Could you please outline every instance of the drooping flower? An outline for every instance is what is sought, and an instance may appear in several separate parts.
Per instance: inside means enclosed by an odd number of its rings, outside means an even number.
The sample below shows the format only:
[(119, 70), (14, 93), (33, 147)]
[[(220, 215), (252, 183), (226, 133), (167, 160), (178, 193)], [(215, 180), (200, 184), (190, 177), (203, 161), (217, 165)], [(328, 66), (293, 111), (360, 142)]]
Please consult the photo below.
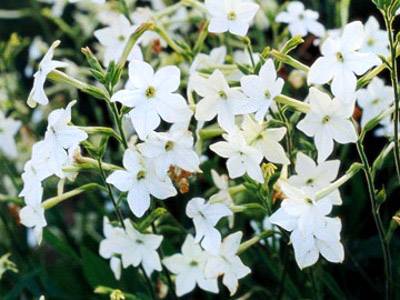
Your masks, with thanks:
[(129, 149), (125, 151), (123, 159), (123, 165), (126, 170), (119, 170), (115, 171), (106, 179), (107, 183), (114, 185), (117, 189), (123, 192), (128, 192), (127, 200), (130, 208), (133, 214), (138, 217), (142, 217), (150, 206), (151, 195), (158, 199), (162, 200), (176, 195), (177, 193), (169, 177), (160, 178), (156, 172), (152, 161), (144, 158), (136, 151)]
[(169, 132), (152, 132), (144, 142), (138, 146), (142, 154), (146, 157), (153, 159), (158, 173), (165, 174), (168, 170), (170, 166), (176, 166), (186, 171), (194, 173), (199, 170), (200, 159), (193, 149), (193, 144), (194, 142), (192, 133), (186, 129), (176, 128), (171, 128)]
[(386, 86), (383, 80), (377, 77), (375, 77), (369, 84), (366, 89), (361, 89), (357, 91), (357, 101), (358, 105), (362, 108), (363, 112), (362, 111), (361, 125), (364, 126), (367, 122), (386, 110), (393, 104), (394, 100), (394, 95), (393, 90), (390, 86)]
[(60, 41), (55, 41), (51, 46), (39, 64), (38, 71), (34, 75), (34, 80), (32, 89), (28, 97), (27, 103), (31, 108), (35, 107), (38, 103), (42, 105), (48, 105), (49, 100), (44, 90), (44, 85), (48, 74), (54, 70), (58, 68), (63, 68), (68, 65), (64, 62), (58, 61), (53, 59), (55, 49), (60, 45)]
[[(141, 264), (147, 276), (151, 276), (154, 271), (161, 271), (162, 267), (161, 266), (160, 258), (157, 251), (163, 239), (163, 237), (159, 235), (141, 233), (134, 228), (132, 224), (128, 219), (124, 220), (125, 229), (114, 227), (109, 223), (108, 219), (105, 219), (103, 223), (105, 238), (100, 244), (100, 255), (105, 258), (110, 259), (119, 256), (123, 267), (126, 268), (131, 265), (137, 267)], [(113, 264), (118, 263), (115, 260)]]
[(256, 106), (255, 118), (258, 122), (264, 119), (275, 97), (281, 94), (284, 83), (283, 79), (277, 77), (276, 70), (272, 59), (268, 59), (264, 65), (261, 68), (258, 76), (256, 75), (248, 75), (241, 78), (240, 82), (242, 91), (254, 102)]
[[(113, 19), (109, 27), (102, 28), (95, 31), (94, 35), (100, 43), (104, 48), (103, 62), (107, 67), (111, 61), (117, 62), (120, 58), (129, 39), (130, 35), (134, 33), (138, 26), (130, 24), (129, 20), (125, 16), (121, 15), (117, 18)], [(141, 50), (139, 46), (135, 45), (130, 52), (128, 57), (128, 61), (137, 60), (141, 60), (143, 59)]]
[(321, 47), (322, 57), (318, 58), (311, 67), (308, 76), (308, 84), (326, 84), (332, 80), (331, 87), (334, 95), (344, 100), (352, 97), (356, 89), (357, 80), (356, 75), (363, 75), (369, 69), (380, 64), (381, 62), (377, 55), (373, 53), (362, 53), (360, 50), (364, 40), (365, 35), (363, 26), (361, 22), (357, 21), (345, 25), (342, 34), (337, 38), (328, 37), (323, 43)]
[(342, 144), (353, 143), (357, 141), (357, 135), (354, 126), (350, 120), (353, 113), (353, 105), (345, 104), (336, 98), (332, 99), (326, 94), (315, 88), (311, 88), (308, 100), (310, 103), (310, 110), (306, 115), (304, 119), (297, 124), (297, 128), (302, 131), (307, 135), (314, 138), (314, 142), (318, 151), (318, 163), (326, 160), (333, 151), (334, 141)]
[(211, 17), (210, 23), (208, 28), (209, 32), (218, 33), (228, 32), (241, 36), (245, 36), (247, 33), (251, 22), (259, 9), (259, 5), (250, 1), (236, 0), (206, 0), (205, 5)]
[(42, 235), (43, 229), (47, 224), (44, 213), (44, 209), (41, 205), (41, 203), (27, 203), (27, 205), (22, 208), (19, 215), (21, 223), (28, 228), (32, 228), (35, 236), (36, 241), (39, 245), (42, 240)]
[(224, 239), (221, 245), (217, 255), (212, 255), (208, 260), (206, 265), (205, 272), (206, 276), (211, 278), (215, 278), (219, 276), (223, 276), (223, 284), (229, 289), (231, 297), (236, 293), (238, 286), (238, 280), (243, 278), (251, 272), (250, 268), (246, 267), (237, 254), (243, 234), (240, 231), (235, 233), (231, 234)]
[[(327, 186), (335, 180), (338, 174), (340, 165), (340, 161), (338, 160), (323, 161), (317, 165), (313, 159), (301, 152), (298, 152), (296, 158), (296, 163), (295, 168), (296, 174), (289, 177), (288, 182), (292, 186), (303, 189), (310, 193), (319, 191)], [(333, 205), (341, 205), (342, 201), (340, 195), (339, 190), (335, 190), (330, 196), (333, 201)]]
[(332, 209), (332, 202), (331, 195), (321, 199), (316, 199), (314, 193), (310, 193), (281, 181), (280, 187), (286, 198), (282, 202), (281, 206), (270, 218), (271, 223), (279, 226), (286, 230), (291, 232), (290, 239), (294, 249), (296, 261), (300, 268), (303, 269), (316, 263), (320, 254), (331, 262), (338, 263), (343, 261), (344, 257), (344, 250), (340, 240), (341, 223), (340, 219), (327, 217)]
[(250, 113), (255, 111), (256, 107), (251, 101), (247, 100), (244, 94), (239, 89), (231, 88), (228, 84), (221, 71), (215, 70), (207, 80), (199, 75), (194, 75), (191, 82), (194, 89), (202, 98), (197, 104), (196, 107), (195, 118), (199, 121), (210, 121), (217, 116), (218, 124), (224, 129), (228, 131), (234, 129), (235, 125), (235, 116), (237, 115)]
[(223, 135), (223, 136), (226, 141), (221, 141), (210, 145), (210, 149), (222, 157), (228, 159), (226, 164), (230, 178), (234, 179), (242, 176), (247, 173), (252, 179), (263, 184), (264, 180), (260, 165), (264, 155), (256, 148), (247, 143), (243, 135), (239, 130), (235, 130)]
[(175, 66), (167, 66), (162, 68), (155, 72), (149, 64), (136, 60), (129, 64), (129, 81), (126, 89), (119, 91), (113, 95), (111, 101), (117, 101), (128, 107), (132, 108), (129, 114), (134, 127), (140, 138), (144, 140), (148, 134), (157, 128), (160, 124), (162, 119), (168, 123), (185, 122), (191, 118), (192, 113), (186, 101), (180, 94), (176, 93), (180, 84), (180, 70)]
[(219, 293), (217, 278), (207, 278), (205, 275), (205, 267), (209, 254), (205, 251), (202, 250), (199, 244), (195, 242), (194, 238), (190, 235), (188, 235), (185, 240), (182, 246), (182, 254), (175, 254), (162, 260), (164, 264), (170, 272), (177, 275), (175, 283), (177, 296), (180, 297), (192, 291), (196, 287), (196, 283), (201, 289), (214, 293)]
[(256, 149), (261, 152), (266, 159), (271, 162), (274, 163), (286, 165), (291, 164), (287, 156), (283, 147), (279, 143), (284, 137), (287, 131), (285, 127), (273, 128), (265, 128), (261, 123), (257, 122), (249, 116), (245, 116), (243, 120), (241, 127), (244, 136), (248, 144)]
[(276, 17), (276, 22), (289, 24), (288, 29), (292, 36), (299, 35), (303, 37), (310, 33), (311, 33), (318, 37), (322, 37), (325, 33), (325, 29), (323, 25), (317, 21), (319, 17), (319, 13), (315, 11), (309, 9), (305, 9), (304, 4), (298, 1), (291, 1), (287, 6), (287, 11), (279, 13)]
[(232, 215), (232, 211), (224, 204), (220, 203), (206, 203), (205, 199), (201, 198), (194, 198), (188, 202), (186, 209), (186, 215), (193, 220), (195, 227), (196, 231), (195, 242), (201, 242), (202, 247), (206, 250), (212, 253), (217, 253), (221, 244), (221, 235), (219, 231), (215, 228), (216, 224), (224, 217)]
[(0, 139), (1, 141), (0, 146), (0, 150), (7, 158), (13, 159), (17, 157), (17, 150), (15, 140), (15, 136), (19, 130), (21, 126), (21, 122), (16, 120), (11, 117), (6, 117), (4, 112), (0, 111)]

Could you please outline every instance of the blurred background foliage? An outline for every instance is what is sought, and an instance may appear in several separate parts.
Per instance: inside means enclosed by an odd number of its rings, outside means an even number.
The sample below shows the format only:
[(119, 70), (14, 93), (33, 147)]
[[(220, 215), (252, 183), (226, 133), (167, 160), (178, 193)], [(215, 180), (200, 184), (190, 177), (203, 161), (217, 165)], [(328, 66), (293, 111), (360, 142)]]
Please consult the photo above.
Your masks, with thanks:
[[(113, 215), (104, 208), (107, 195), (92, 191), (54, 208), (46, 215), (50, 226), (45, 229), (43, 245), (39, 248), (30, 248), (25, 228), (18, 224), (17, 206), (0, 202), (0, 255), (11, 253), (10, 258), (15, 266), (7, 260), (0, 260), (0, 299), (36, 299), (43, 294), (48, 299), (108, 299), (92, 292), (100, 286), (120, 289), (128, 294), (127, 299), (148, 299), (148, 287), (136, 268), (125, 269), (120, 283), (115, 280), (107, 262), (98, 256), (98, 244), (102, 236), (102, 214)], [(341, 217), (343, 224), (342, 238), (346, 251), (346, 258), (344, 264), (329, 264), (322, 260), (315, 266), (304, 271), (299, 270), (294, 260), (292, 249), (282, 244), (278, 252), (270, 249), (267, 245), (259, 245), (250, 249), (242, 256), (245, 263), (252, 268), (252, 274), (241, 281), (239, 295), (249, 295), (241, 299), (381, 299), (383, 294), (383, 275), (381, 249), (371, 214), (364, 177), (360, 174), (342, 189), (344, 204), (333, 212)], [(24, 75), (24, 69), (28, 62), (28, 48), (33, 38), (39, 35), (49, 43), (57, 38), (62, 40), (62, 55), (81, 66), (86, 64), (79, 48), (93, 43), (93, 37), (83, 38), (73, 38), (52, 21), (42, 15), (39, 7), (45, 7), (34, 0), (0, 0), (0, 10), (22, 10), (27, 16), (20, 18), (0, 19), (0, 65), (1, 85), (6, 85), (13, 108), (26, 123), (32, 116), (24, 105), (33, 79)], [(71, 91), (56, 96), (52, 101), (62, 103), (74, 97), (79, 99), (78, 112), (80, 125), (89, 124), (111, 125), (104, 106), (85, 95)], [(385, 187), (388, 198), (381, 208), (382, 217), (387, 227), (399, 204), (399, 190), (393, 164), (390, 160), (377, 177), (377, 187)], [(209, 170), (217, 161), (206, 162), (204, 175), (197, 177), (188, 194), (165, 202), (170, 212), (188, 229), (191, 225), (183, 213), (186, 201), (212, 186)], [(347, 13), (341, 6), (349, 1), (327, 0), (310, 0), (305, 2), (306, 6), (321, 12), (321, 22), (329, 29), (340, 26)], [(167, 254), (179, 249), (184, 237), (179, 228), (172, 227), (174, 220), (165, 215), (157, 226), (164, 235), (163, 251)], [(349, 11), (349, 20), (359, 19), (365, 22), (369, 15), (380, 16), (370, 0), (352, 0)], [(400, 300), (400, 237), (395, 234), (391, 243), (395, 291)], [(295, 52), (299, 59), (309, 64), (317, 57), (318, 51), (309, 39)], [(342, 171), (358, 160), (354, 147), (345, 145), (338, 153), (343, 162)], [(372, 136), (367, 137), (366, 148), (371, 160), (375, 158), (386, 141)], [(226, 290), (217, 297), (198, 290), (183, 299), (229, 299)], [(14, 174), (16, 188), (21, 184), (16, 167), (1, 159), (0, 171)], [(163, 295), (165, 288), (164, 273), (157, 273), (152, 278), (158, 294)], [(253, 233), (246, 218), (238, 218), (235, 230), (243, 229), (247, 240)], [(72, 6), (68, 6), (62, 19), (72, 28), (78, 28), (71, 15)], [(25, 127), (27, 140), (31, 134), (40, 137), (45, 127), (45, 123), (39, 125), (36, 133), (29, 126)], [(78, 177), (79, 184), (101, 180), (84, 173)], [(56, 183), (50, 180), (46, 185), (46, 194), (54, 196)], [(107, 160), (118, 162), (121, 158), (112, 150), (107, 156)], [(305, 90), (292, 91), (299, 100), (304, 98)], [(266, 45), (253, 40), (256, 51), (261, 51)], [(19, 272), (8, 271), (2, 275), (2, 270), (16, 267)], [(244, 193), (242, 201), (255, 196)], [(8, 194), (6, 190), (0, 184), (0, 194)], [(74, 34), (79, 35), (79, 28)]]

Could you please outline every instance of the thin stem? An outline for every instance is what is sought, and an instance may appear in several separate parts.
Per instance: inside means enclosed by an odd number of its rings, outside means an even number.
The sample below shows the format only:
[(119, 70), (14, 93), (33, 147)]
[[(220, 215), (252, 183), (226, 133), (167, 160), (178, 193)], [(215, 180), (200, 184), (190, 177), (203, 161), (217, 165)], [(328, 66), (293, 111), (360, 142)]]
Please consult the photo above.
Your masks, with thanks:
[(394, 126), (395, 150), (394, 148), (395, 163), (397, 175), (400, 181), (400, 153), (399, 130), (399, 107), (400, 99), (398, 81), (398, 70), (396, 54), (397, 54), (393, 26), (393, 17), (389, 17), (386, 12), (384, 15), (385, 22), (387, 29), (389, 41), (391, 58), (391, 66), (390, 70), (391, 80), (394, 92), (395, 105)]
[(119, 132), (120, 138), (121, 136), (122, 143), (125, 149), (129, 148), (128, 147), (128, 144), (125, 135), (124, 130), (122, 124), (122, 116), (120, 116), (116, 103), (110, 103), (110, 107), (116, 124)]
[(105, 173), (103, 169), (101, 160), (99, 158), (98, 163), (98, 164), (100, 172), (103, 182), (106, 187), (110, 198), (113, 204), (115, 211), (115, 213), (122, 227), (125, 229), (125, 225), (124, 223), (122, 214), (119, 208), (112, 192), (111, 187), (106, 181), (106, 178)]
[(361, 161), (362, 161), (364, 173), (368, 188), (369, 198), (370, 199), (373, 218), (378, 231), (378, 234), (383, 254), (384, 265), (385, 281), (385, 299), (391, 299), (391, 259), (389, 246), (385, 238), (385, 232), (379, 212), (379, 206), (376, 197), (372, 174), (369, 162), (365, 152), (364, 147), (360, 139), (357, 143), (357, 148)]
[(146, 282), (147, 286), (148, 289), (152, 299), (155, 300), (156, 298), (151, 281), (147, 275), (142, 265), (141, 264), (140, 269), (141, 269)]

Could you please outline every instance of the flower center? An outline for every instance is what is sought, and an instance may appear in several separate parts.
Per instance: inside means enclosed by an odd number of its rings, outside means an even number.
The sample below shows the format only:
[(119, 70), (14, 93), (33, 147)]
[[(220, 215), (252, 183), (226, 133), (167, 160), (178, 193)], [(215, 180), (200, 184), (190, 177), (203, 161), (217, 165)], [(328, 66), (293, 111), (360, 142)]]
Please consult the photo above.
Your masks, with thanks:
[(148, 98), (154, 98), (156, 94), (156, 89), (154, 87), (150, 86), (146, 89), (145, 94), (145, 96)]
[(146, 174), (144, 170), (142, 170), (138, 172), (137, 175), (137, 180), (139, 181), (145, 178), (146, 176)]
[(373, 38), (369, 38), (367, 41), (367, 45), (370, 46), (376, 45), (375, 44), (375, 40)]
[(225, 93), (226, 92), (222, 90), (218, 92), (218, 96), (222, 99), (225, 100), (227, 99), (227, 94)]
[(312, 185), (314, 183), (314, 179), (311, 178), (306, 181), (306, 185)]
[(344, 57), (342, 53), (341, 52), (337, 52), (336, 55), (337, 61), (342, 62), (344, 62)]
[(142, 240), (138, 239), (137, 239), (134, 241), (138, 244), (144, 244), (144, 242)]
[(325, 116), (324, 118), (323, 116), (322, 122), (323, 124), (327, 124), (331, 119), (330, 116)]
[(381, 99), (377, 98), (375, 99), (371, 102), (373, 106), (374, 105), (378, 105), (380, 101), (380, 100)]
[(174, 142), (170, 141), (168, 141), (165, 145), (165, 147), (164, 147), (166, 151), (171, 151), (174, 147)]
[(312, 199), (308, 198), (305, 198), (305, 202), (308, 204), (313, 204), (313, 203)]
[(228, 20), (233, 21), (237, 19), (237, 15), (236, 12), (232, 11), (231, 11), (229, 12), (228, 12), (227, 16)]
[(199, 264), (197, 261), (193, 260), (192, 260), (189, 265), (192, 267), (197, 267)]
[(271, 98), (271, 94), (269, 90), (267, 88), (264, 93), (264, 96), (267, 98)]
[(118, 41), (122, 42), (125, 41), (125, 37), (122, 35), (120, 35), (117, 37)]

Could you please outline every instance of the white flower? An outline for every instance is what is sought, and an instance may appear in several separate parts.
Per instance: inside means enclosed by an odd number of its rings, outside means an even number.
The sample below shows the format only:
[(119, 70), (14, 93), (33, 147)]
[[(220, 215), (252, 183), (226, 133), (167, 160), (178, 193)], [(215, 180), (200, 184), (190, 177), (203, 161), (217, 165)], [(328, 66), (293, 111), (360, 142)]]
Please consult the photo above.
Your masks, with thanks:
[(240, 0), (206, 0), (205, 5), (211, 17), (211, 18), (208, 30), (213, 33), (222, 33), (228, 31), (233, 34), (244, 36), (247, 34), (250, 24), (259, 9), (259, 5), (252, 2)]
[(353, 112), (353, 105), (344, 104), (336, 98), (332, 99), (326, 94), (315, 88), (311, 88), (308, 98), (311, 109), (306, 115), (304, 119), (297, 124), (297, 128), (302, 131), (307, 135), (314, 138), (314, 142), (318, 151), (318, 162), (321, 162), (327, 159), (333, 150), (334, 144), (334, 140), (339, 143), (343, 144), (357, 142), (357, 135), (354, 126), (350, 120)]
[(227, 216), (231, 216), (232, 214), (231, 210), (224, 204), (220, 203), (206, 203), (204, 198), (194, 198), (188, 202), (186, 209), (186, 215), (193, 220), (195, 227), (196, 231), (195, 242), (201, 242), (202, 247), (206, 250), (212, 253), (217, 253), (221, 242), (221, 235), (215, 227), (219, 220)]
[(277, 77), (276, 70), (272, 59), (268, 59), (264, 65), (261, 68), (258, 76), (256, 75), (249, 75), (242, 77), (240, 81), (242, 90), (252, 101), (256, 103), (256, 107), (257, 107), (255, 115), (256, 120), (260, 121), (264, 119), (275, 97), (281, 94), (284, 83), (283, 79)]
[(260, 183), (264, 182), (263, 175), (260, 166), (263, 156), (259, 150), (249, 145), (239, 130), (236, 130), (224, 135), (223, 136), (226, 141), (221, 141), (210, 145), (210, 149), (220, 156), (228, 159), (226, 164), (230, 178), (234, 179), (242, 176), (247, 173), (252, 179)]
[(19, 130), (21, 126), (21, 122), (13, 119), (12, 117), (6, 117), (3, 111), (0, 111), (0, 151), (7, 157), (13, 159), (17, 157), (17, 150), (15, 140), (15, 136)]
[[(317, 192), (326, 187), (335, 180), (338, 174), (340, 165), (340, 161), (338, 160), (323, 161), (317, 165), (313, 159), (301, 152), (298, 152), (296, 158), (296, 163), (295, 168), (296, 174), (289, 177), (288, 182), (292, 186), (303, 189), (310, 193)], [(338, 189), (331, 193), (330, 197), (332, 198), (334, 205), (341, 205), (342, 202), (339, 191)]]
[(73, 151), (78, 147), (80, 143), (88, 138), (87, 133), (73, 125), (68, 125), (71, 121), (71, 108), (77, 102), (72, 100), (65, 109), (58, 109), (51, 112), (48, 118), (48, 125), (44, 141), (42, 157), (47, 157), (48, 159), (49, 166), (53, 173), (60, 177), (64, 177), (65, 175), (62, 170), (62, 168), (71, 163), (71, 156), (73, 155)]
[(165, 174), (168, 170), (170, 166), (175, 166), (192, 173), (199, 171), (200, 160), (193, 148), (193, 137), (191, 132), (185, 129), (179, 129), (171, 128), (169, 132), (154, 132), (150, 133), (147, 139), (143, 143), (139, 145), (139, 149), (144, 156), (153, 159), (158, 173), (161, 174)]
[(260, 151), (267, 160), (273, 163), (281, 164), (286, 165), (291, 164), (287, 156), (283, 147), (279, 143), (284, 137), (287, 131), (285, 127), (273, 128), (266, 128), (261, 124), (252, 119), (250, 116), (245, 116), (241, 126), (243, 134), (247, 142), (251, 146)]
[(133, 108), (129, 114), (135, 129), (141, 139), (145, 139), (148, 134), (159, 126), (162, 119), (169, 123), (184, 122), (191, 118), (192, 113), (188, 106), (186, 101), (180, 94), (176, 93), (180, 84), (180, 70), (175, 66), (167, 66), (160, 69), (155, 73), (152, 67), (148, 63), (136, 60), (129, 65), (129, 82), (127, 86), (128, 89), (122, 90), (113, 95), (111, 100), (120, 102), (125, 106)]
[(44, 213), (44, 209), (41, 205), (41, 203), (31, 205), (29, 204), (21, 209), (19, 215), (21, 223), (25, 226), (29, 228), (33, 228), (35, 238), (38, 244), (40, 244), (42, 240), (42, 234), (43, 228), (48, 225), (47, 224)]
[(361, 121), (361, 125), (365, 126), (367, 122), (386, 110), (391, 106), (394, 101), (394, 95), (393, 90), (390, 86), (386, 86), (383, 80), (377, 77), (375, 77), (369, 84), (366, 89), (361, 89), (357, 91), (357, 104), (361, 107), (363, 111)]
[(365, 32), (365, 36), (363, 44), (360, 50), (361, 52), (370, 53), (374, 53), (378, 55), (389, 56), (389, 44), (387, 32), (385, 30), (381, 30), (379, 23), (374, 16), (370, 16), (365, 24), (364, 28)]
[(123, 192), (128, 192), (127, 200), (130, 208), (133, 214), (138, 217), (142, 217), (150, 206), (150, 195), (162, 200), (176, 195), (177, 193), (169, 177), (167, 177), (160, 179), (155, 170), (152, 162), (144, 158), (136, 151), (129, 149), (125, 151), (123, 159), (123, 165), (126, 170), (118, 170), (109, 175), (106, 181), (114, 186), (119, 190)]
[(208, 55), (203, 53), (201, 53), (197, 54), (190, 67), (190, 74), (192, 74), (196, 71), (200, 69), (215, 68), (216, 66), (220, 66), (224, 64), (225, 59), (227, 52), (227, 50), (225, 46), (220, 46), (222, 47), (213, 48)]
[(325, 84), (332, 80), (331, 88), (334, 95), (345, 99), (352, 96), (356, 89), (357, 80), (356, 75), (363, 75), (368, 69), (381, 63), (377, 55), (370, 53), (362, 53), (358, 51), (362, 46), (365, 37), (363, 26), (361, 22), (358, 21), (347, 24), (344, 28), (340, 38), (334, 38), (328, 37), (321, 47), (322, 57), (318, 58), (311, 67), (308, 76), (308, 84)]
[[(160, 247), (163, 237), (159, 235), (151, 234), (142, 234), (136, 230), (128, 219), (124, 220), (125, 230), (121, 228), (112, 226), (106, 217), (103, 222), (105, 238), (100, 244), (100, 255), (105, 258), (109, 259), (117, 255), (121, 257), (122, 265), (125, 268), (131, 265), (137, 268), (141, 263), (147, 276), (151, 276), (154, 271), (161, 271), (162, 269), (159, 255), (156, 250)], [(111, 259), (110, 264), (112, 263), (111, 267), (115, 268), (118, 276), (118, 261), (112, 261)]]
[(204, 273), (206, 264), (209, 254), (201, 249), (200, 245), (196, 243), (191, 235), (188, 235), (185, 240), (182, 246), (182, 254), (175, 254), (162, 260), (163, 264), (167, 267), (169, 271), (177, 275), (175, 283), (177, 296), (180, 297), (192, 291), (196, 287), (196, 283), (201, 289), (214, 293), (218, 293), (218, 284), (216, 278), (206, 278)]
[(250, 101), (246, 100), (245, 96), (239, 89), (230, 88), (221, 71), (215, 70), (210, 77), (207, 79), (195, 74), (192, 78), (192, 83), (194, 90), (203, 98), (197, 103), (196, 107), (195, 118), (199, 121), (210, 121), (217, 116), (218, 122), (221, 127), (227, 131), (232, 130), (235, 126), (235, 115), (246, 114), (255, 111), (255, 107)]
[[(218, 192), (212, 195), (209, 200), (209, 203), (222, 203), (229, 207), (235, 204), (229, 190), (229, 177), (225, 174), (219, 175), (213, 168), (211, 171), (211, 175), (213, 182), (218, 189)], [(233, 228), (234, 224), (234, 214), (232, 214), (232, 215), (228, 217), (229, 224), (229, 228)]]
[(288, 28), (292, 36), (299, 35), (303, 37), (307, 35), (309, 32), (313, 34), (318, 37), (322, 37), (325, 33), (325, 29), (323, 25), (317, 21), (319, 17), (318, 12), (307, 9), (305, 9), (304, 4), (298, 1), (291, 1), (287, 7), (287, 11), (279, 13), (276, 18), (276, 22), (289, 24)]
[(238, 286), (238, 280), (248, 275), (252, 271), (246, 266), (245, 266), (237, 254), (243, 234), (240, 231), (235, 233), (231, 234), (224, 239), (219, 250), (218, 255), (212, 256), (208, 259), (206, 266), (205, 273), (207, 277), (211, 278), (215, 278), (221, 275), (223, 276), (223, 284), (229, 289), (231, 297), (236, 293)]
[(219, 191), (215, 194), (213, 194), (210, 198), (210, 202), (213, 203), (219, 202), (224, 203), (228, 206), (232, 205), (233, 204), (233, 200), (230, 194), (229, 189), (229, 179), (227, 175), (223, 174), (224, 175), (220, 175), (213, 169), (212, 168), (211, 173), (211, 174), (213, 182), (218, 189)]
[(271, 223), (279, 226), (291, 232), (290, 240), (294, 248), (296, 261), (301, 269), (310, 266), (317, 262), (320, 253), (330, 262), (338, 263), (343, 261), (344, 257), (344, 250), (340, 240), (341, 223), (340, 219), (327, 217), (332, 209), (332, 202), (331, 195), (316, 201), (314, 194), (310, 194), (301, 189), (296, 188), (284, 182), (280, 182), (280, 188), (286, 197), (282, 202), (281, 207), (270, 218)]
[[(130, 35), (134, 33), (138, 26), (131, 25), (128, 19), (126, 19), (123, 15), (119, 15), (118, 18), (114, 18), (111, 23), (109, 27), (103, 28), (95, 31), (94, 35), (100, 43), (104, 48), (104, 63), (107, 67), (111, 61), (118, 61), (120, 58), (127, 43), (129, 39)], [(128, 57), (128, 61), (135, 60), (142, 60), (142, 55), (140, 47), (136, 44), (131, 51)]]
[(27, 103), (31, 108), (35, 107), (37, 103), (44, 105), (48, 104), (49, 100), (45, 93), (44, 89), (44, 85), (48, 74), (54, 70), (58, 68), (62, 68), (67, 66), (67, 64), (63, 62), (54, 60), (53, 59), (55, 49), (60, 45), (60, 41), (55, 41), (51, 46), (39, 64), (38, 71), (34, 75), (34, 80), (32, 89), (28, 97)]

